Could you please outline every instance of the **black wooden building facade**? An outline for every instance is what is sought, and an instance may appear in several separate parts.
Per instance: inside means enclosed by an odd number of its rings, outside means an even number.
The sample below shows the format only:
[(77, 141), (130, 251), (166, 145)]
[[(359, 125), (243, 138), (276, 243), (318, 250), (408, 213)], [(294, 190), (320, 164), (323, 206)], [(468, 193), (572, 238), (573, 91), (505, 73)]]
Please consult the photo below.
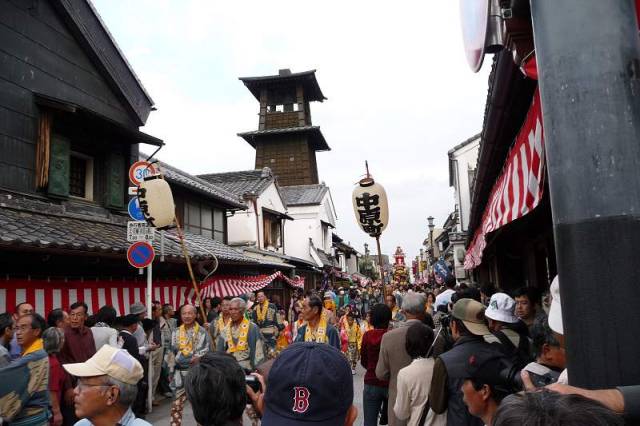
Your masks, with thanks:
[[(42, 314), (53, 306), (66, 308), (75, 300), (86, 300), (94, 311), (99, 304), (112, 303), (120, 313), (127, 313), (129, 302), (144, 300), (144, 278), (126, 262), (126, 209), (129, 165), (139, 160), (139, 144), (163, 145), (163, 141), (139, 131), (153, 109), (153, 103), (89, 0), (0, 0), (0, 312), (13, 310), (13, 304), (27, 300)], [(199, 279), (208, 273), (213, 255), (219, 260), (217, 273), (233, 276), (247, 276), (273, 273), (277, 267), (251, 259), (226, 246), (226, 216), (245, 205), (207, 182), (167, 165), (163, 165), (168, 180), (176, 195), (178, 217), (186, 224), (188, 245)], [(183, 256), (175, 237), (168, 233), (162, 241), (154, 241), (157, 255), (154, 265), (154, 297), (175, 305), (192, 299)]]

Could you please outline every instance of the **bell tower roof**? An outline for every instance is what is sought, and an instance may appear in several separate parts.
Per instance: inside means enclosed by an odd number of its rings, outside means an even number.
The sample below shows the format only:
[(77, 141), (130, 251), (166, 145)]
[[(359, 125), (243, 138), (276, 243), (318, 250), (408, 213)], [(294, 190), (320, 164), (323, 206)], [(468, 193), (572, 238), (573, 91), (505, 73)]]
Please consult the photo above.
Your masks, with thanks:
[(239, 78), (260, 103), (258, 129), (237, 134), (256, 149), (255, 168), (270, 167), (282, 187), (300, 185), (317, 185), (319, 181), (316, 157), (316, 151), (326, 151), (331, 150), (319, 127), (312, 124), (310, 102), (315, 101), (322, 102), (325, 98), (318, 84), (314, 70), (293, 73), (288, 69), (282, 69), (275, 75)]
[(260, 100), (260, 90), (266, 88), (273, 89), (277, 87), (295, 86), (301, 84), (305, 94), (306, 101), (322, 101), (327, 99), (323, 94), (315, 75), (316, 70), (312, 70), (294, 73), (291, 72), (290, 69), (281, 69), (277, 75), (250, 77), (241, 77), (239, 78), (259, 102)]

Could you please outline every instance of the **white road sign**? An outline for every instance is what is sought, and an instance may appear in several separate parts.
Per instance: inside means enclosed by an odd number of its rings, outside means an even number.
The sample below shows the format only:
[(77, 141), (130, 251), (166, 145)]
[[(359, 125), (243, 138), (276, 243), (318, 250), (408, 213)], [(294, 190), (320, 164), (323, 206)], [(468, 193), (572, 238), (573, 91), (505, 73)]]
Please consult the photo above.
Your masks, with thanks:
[(154, 240), (154, 227), (150, 226), (147, 222), (143, 221), (128, 221), (127, 226), (127, 241), (131, 242), (135, 242), (144, 241), (150, 242)]

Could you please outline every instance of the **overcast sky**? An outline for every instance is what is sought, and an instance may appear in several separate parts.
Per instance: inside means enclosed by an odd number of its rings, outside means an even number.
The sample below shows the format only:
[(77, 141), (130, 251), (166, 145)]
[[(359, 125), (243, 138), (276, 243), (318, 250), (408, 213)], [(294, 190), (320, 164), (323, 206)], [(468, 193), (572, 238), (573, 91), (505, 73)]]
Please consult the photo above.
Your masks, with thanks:
[(447, 150), (481, 130), (486, 96), (490, 57), (477, 75), (471, 72), (465, 61), (457, 1), (436, 2), (432, 1), (309, 1), (117, 0), (93, 0), (95, 6), (159, 110), (152, 112), (143, 130), (167, 142), (158, 158), (193, 174), (254, 169), (254, 150), (235, 133), (258, 129), (258, 103), (237, 77), (277, 74), (279, 68), (289, 68), (294, 72), (317, 69), (317, 79), (328, 101), (311, 104), (313, 125), (319, 125), (332, 151), (317, 153), (320, 180), (330, 186), (338, 217), (337, 233), (361, 252), (364, 242), (375, 243), (357, 227), (351, 204), (352, 187), (364, 172), (364, 161), (368, 159), (372, 175), (387, 189), (391, 221), (381, 240), (383, 253), (392, 253), (399, 244), (410, 258), (416, 255), (427, 233), (427, 216), (434, 215), (438, 227), (454, 208), (453, 188), (449, 188)]

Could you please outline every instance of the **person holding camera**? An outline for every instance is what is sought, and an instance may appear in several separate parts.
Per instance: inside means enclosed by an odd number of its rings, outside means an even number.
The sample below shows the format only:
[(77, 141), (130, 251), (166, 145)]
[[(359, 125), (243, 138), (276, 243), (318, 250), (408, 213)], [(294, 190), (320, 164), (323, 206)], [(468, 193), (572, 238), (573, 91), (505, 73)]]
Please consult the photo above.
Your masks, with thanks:
[(184, 385), (187, 398), (191, 404), (195, 420), (202, 426), (210, 426), (239, 425), (243, 424), (243, 416), (247, 403), (251, 401), (247, 394), (254, 395), (254, 393), (248, 389), (244, 371), (232, 355), (218, 352), (209, 352), (202, 357), (199, 362), (190, 369), (185, 379)]
[(532, 337), (532, 348), (535, 361), (528, 364), (525, 368), (534, 384), (539, 387), (548, 385), (557, 381), (561, 373), (566, 367), (566, 355), (565, 350), (560, 343), (549, 326), (548, 321), (546, 317), (538, 317), (531, 329)]
[(496, 346), (486, 342), (483, 336), (491, 334), (485, 322), (485, 308), (481, 303), (472, 299), (464, 298), (457, 301), (453, 306), (450, 323), (451, 335), (455, 343), (452, 349), (440, 355), (435, 362), (429, 397), (432, 410), (437, 414), (441, 414), (447, 411), (447, 426), (480, 426), (484, 424), (480, 419), (470, 414), (463, 401), (462, 386), (466, 377), (465, 366), (471, 356), (480, 357), (502, 356), (502, 352)]

